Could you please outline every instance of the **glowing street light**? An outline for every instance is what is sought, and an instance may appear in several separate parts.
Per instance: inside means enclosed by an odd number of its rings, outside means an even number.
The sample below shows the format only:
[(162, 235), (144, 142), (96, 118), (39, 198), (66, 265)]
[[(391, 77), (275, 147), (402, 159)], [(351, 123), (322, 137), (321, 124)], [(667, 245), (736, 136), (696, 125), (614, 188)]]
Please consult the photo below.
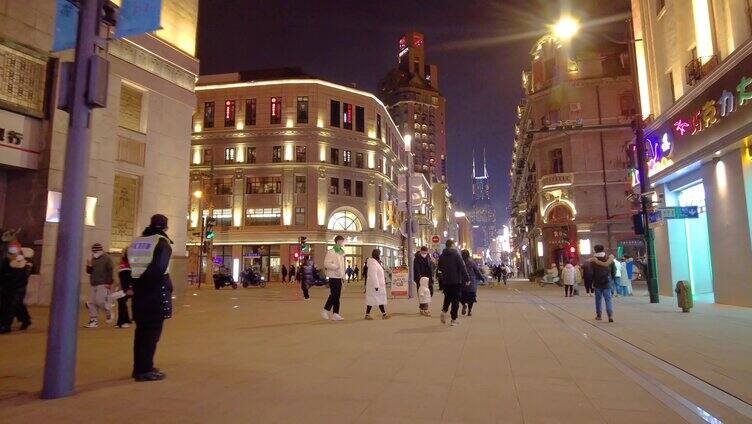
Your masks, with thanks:
[(201, 190), (196, 190), (193, 194), (193, 196), (197, 199), (201, 199), (203, 194)]
[(580, 28), (580, 23), (575, 19), (569, 16), (565, 16), (560, 18), (558, 22), (552, 25), (551, 29), (554, 36), (559, 39), (565, 41), (569, 40), (576, 35)]
[(405, 146), (405, 150), (406, 152), (410, 152), (411, 150), (411, 146), (412, 136), (408, 134), (406, 135), (404, 135), (403, 138)]

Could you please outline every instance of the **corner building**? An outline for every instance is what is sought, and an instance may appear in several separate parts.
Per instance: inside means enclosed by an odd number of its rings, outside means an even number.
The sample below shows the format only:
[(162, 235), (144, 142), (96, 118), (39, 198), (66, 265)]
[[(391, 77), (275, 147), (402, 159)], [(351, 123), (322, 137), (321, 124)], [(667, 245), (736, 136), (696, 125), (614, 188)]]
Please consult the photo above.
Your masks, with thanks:
[(643, 140), (649, 152), (649, 174), (652, 188), (656, 193), (653, 199), (659, 207), (697, 206), (698, 218), (661, 219), (651, 225), (655, 240), (656, 266), (660, 295), (673, 296), (676, 283), (681, 280), (689, 280), (696, 300), (752, 307), (752, 288), (749, 283), (752, 266), (752, 149), (752, 25), (749, 19), (749, 3), (744, 0), (703, 0), (663, 2), (634, 0), (632, 6), (637, 53), (642, 113), (646, 123)]
[(211, 215), (217, 219), (216, 236), (208, 256), (216, 264), (223, 264), (235, 272), (253, 266), (270, 280), (278, 280), (281, 265), (298, 267), (299, 237), (305, 237), (312, 246), (310, 255), (316, 265), (322, 268), (325, 253), (337, 233), (345, 236), (347, 261), (361, 268), (373, 249), (381, 249), (385, 267), (398, 264), (402, 238), (398, 230), (398, 174), (404, 171), (405, 150), (401, 135), (382, 103), (372, 94), (307, 76), (296, 68), (201, 76), (197, 88), (198, 106), (193, 125), (190, 192), (202, 191), (203, 197), (192, 196), (189, 212), (189, 231), (194, 235), (190, 244), (191, 266), (197, 271), (201, 217)]

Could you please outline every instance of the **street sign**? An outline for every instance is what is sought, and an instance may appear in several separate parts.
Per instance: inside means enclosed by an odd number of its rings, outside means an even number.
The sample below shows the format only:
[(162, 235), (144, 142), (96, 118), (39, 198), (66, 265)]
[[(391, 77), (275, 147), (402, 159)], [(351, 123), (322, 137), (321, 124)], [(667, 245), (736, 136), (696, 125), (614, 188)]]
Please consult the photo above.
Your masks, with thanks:
[(115, 37), (120, 38), (142, 34), (160, 29), (161, 9), (161, 4), (162, 0), (123, 0), (119, 15), (118, 21), (116, 26)]
[(698, 206), (675, 206), (673, 207), (668, 207), (658, 208), (658, 210), (650, 213), (650, 222), (654, 223), (669, 219), (692, 219), (700, 217), (699, 216)]
[(440, 241), (440, 237), (437, 235), (433, 235), (431, 239), (432, 243), (434, 244), (438, 244)]

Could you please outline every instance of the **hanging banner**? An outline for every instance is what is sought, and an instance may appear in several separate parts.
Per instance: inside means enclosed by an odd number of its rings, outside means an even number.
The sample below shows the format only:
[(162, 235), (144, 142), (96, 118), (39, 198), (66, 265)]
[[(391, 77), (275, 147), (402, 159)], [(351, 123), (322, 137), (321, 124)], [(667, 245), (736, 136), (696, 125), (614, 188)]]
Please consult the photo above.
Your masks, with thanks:
[(123, 0), (119, 15), (115, 33), (115, 38), (121, 38), (155, 31), (161, 28), (160, 24), (161, 16), (161, 0)]
[(56, 0), (55, 30), (52, 51), (55, 52), (74, 48), (76, 43), (78, 16), (78, 8), (67, 0)]
[(390, 293), (393, 298), (400, 297), (408, 297), (408, 271), (406, 267), (397, 267), (392, 270), (392, 274), (391, 289)]

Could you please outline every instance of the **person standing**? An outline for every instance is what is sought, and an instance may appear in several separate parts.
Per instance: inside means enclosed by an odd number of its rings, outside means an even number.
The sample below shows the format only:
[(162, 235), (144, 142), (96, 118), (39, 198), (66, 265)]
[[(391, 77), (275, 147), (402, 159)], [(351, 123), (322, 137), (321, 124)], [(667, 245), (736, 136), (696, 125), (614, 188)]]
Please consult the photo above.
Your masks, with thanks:
[(28, 280), (31, 270), (31, 263), (27, 259), (33, 256), (33, 249), (23, 248), (16, 242), (10, 242), (5, 255), (0, 264), (0, 334), (9, 333), (14, 318), (21, 322), (20, 331), (26, 330), (31, 324), (31, 319), (24, 302)]
[(310, 259), (305, 259), (302, 266), (299, 267), (300, 279), (299, 277), (302, 292), (305, 300), (310, 300), (309, 287), (315, 285), (315, 272), (314, 268), (311, 263)]
[(613, 260), (614, 271), (612, 276), (613, 288), (612, 295), (616, 297), (620, 296), (621, 290), (620, 288), (621, 284), (621, 263), (616, 257)]
[(500, 272), (502, 280), (504, 285), (507, 285), (507, 281), (509, 274), (509, 269), (506, 265), (502, 263), (500, 268)]
[(96, 328), (99, 326), (98, 319), (100, 310), (104, 312), (107, 324), (112, 324), (113, 321), (109, 296), (110, 289), (114, 279), (113, 265), (109, 255), (104, 252), (101, 243), (94, 243), (91, 248), (92, 256), (87, 262), (86, 271), (90, 276), (90, 291), (87, 305), (89, 313), (89, 322), (84, 326), (87, 328)]
[(296, 269), (294, 265), (292, 263), (289, 268), (289, 280), (287, 280), (291, 283), (295, 281), (296, 277)]
[(281, 277), (281, 279), (283, 283), (287, 281), (287, 277), (288, 273), (287, 267), (283, 264), (281, 267), (280, 271), (282, 279)]
[(470, 278), (459, 252), (454, 246), (454, 241), (451, 239), (447, 239), (445, 244), (446, 246), (439, 258), (437, 271), (440, 286), (444, 293), (444, 301), (440, 318), (442, 323), (446, 323), (446, 314), (451, 306), (451, 325), (454, 326), (458, 324), (457, 318), (462, 285), (469, 282)]
[(387, 300), (385, 273), (380, 261), (380, 249), (373, 249), (371, 257), (367, 260), (369, 276), (366, 288), (366, 294), (365, 298), (366, 306), (365, 320), (372, 320), (370, 313), (373, 306), (377, 306), (382, 314), (382, 319), (389, 319), (390, 317), (386, 312), (385, 307)]
[(127, 255), (127, 249), (125, 249), (119, 265), (118, 277), (119, 277), (120, 288), (124, 293), (126, 295), (117, 299), (118, 305), (118, 311), (117, 328), (129, 328), (132, 322), (129, 315), (127, 300), (132, 297), (133, 293), (132, 287), (132, 279), (131, 270)]
[[(625, 268), (623, 269), (622, 276), (623, 280), (625, 280), (626, 292), (625, 295), (632, 296), (633, 294), (633, 290), (632, 283), (634, 267), (633, 258), (627, 255), (624, 255), (625, 261), (624, 259)], [(626, 274), (626, 280), (624, 277)]]
[(593, 270), (592, 265), (588, 260), (582, 264), (582, 275), (583, 283), (586, 289), (586, 294), (592, 297), (594, 292), (593, 285)]
[(413, 279), (416, 284), (416, 291), (419, 291), (421, 286), (421, 278), (426, 277), (428, 280), (428, 287), (430, 295), (433, 296), (433, 286), (434, 282), (433, 275), (433, 265), (429, 255), (428, 249), (426, 246), (422, 246), (418, 252), (417, 251), (414, 257), (413, 268)]
[(351, 281), (353, 274), (354, 271), (352, 267), (348, 264), (346, 269), (347, 283), (348, 283)]
[(340, 300), (342, 285), (344, 279), (346, 275), (346, 266), (344, 246), (344, 237), (338, 234), (334, 239), (334, 245), (332, 249), (327, 251), (324, 262), (325, 272), (328, 279), (330, 290), (330, 294), (321, 313), (323, 319), (330, 320), (329, 312), (333, 312), (331, 319), (333, 321), (341, 321), (345, 319), (339, 314), (340, 308)]
[(354, 281), (358, 281), (359, 277), (359, 269), (357, 265), (355, 265), (355, 267), (353, 269), (353, 279)]
[(594, 245), (595, 257), (588, 260), (591, 265), (593, 278), (593, 284), (595, 291), (596, 320), (602, 320), (602, 298), (605, 302), (609, 322), (614, 322), (613, 317), (613, 308), (611, 294), (612, 287), (611, 284), (612, 278), (615, 272), (614, 267), (614, 262), (613, 255), (607, 258), (603, 245)]
[(567, 263), (562, 270), (561, 274), (561, 278), (564, 286), (565, 297), (573, 297), (573, 290), (576, 276), (574, 267), (571, 263), (571, 261), (567, 261)]
[(483, 280), (483, 276), (477, 265), (470, 256), (470, 253), (466, 248), (460, 253), (469, 276), (469, 280), (466, 284), (462, 286), (460, 303), (462, 304), (462, 315), (472, 316), (472, 310), (473, 306), (477, 301), (477, 292), (478, 282)]
[(164, 320), (172, 317), (172, 284), (168, 270), (172, 252), (172, 242), (166, 233), (168, 226), (168, 219), (165, 215), (157, 214), (151, 217), (149, 226), (144, 229), (142, 236), (135, 239), (128, 248), (129, 260), (131, 268), (133, 295), (133, 314), (136, 325), (134, 340), (134, 360), (132, 377), (138, 382), (163, 380), (167, 376), (153, 365), (153, 361), (163, 328)]

